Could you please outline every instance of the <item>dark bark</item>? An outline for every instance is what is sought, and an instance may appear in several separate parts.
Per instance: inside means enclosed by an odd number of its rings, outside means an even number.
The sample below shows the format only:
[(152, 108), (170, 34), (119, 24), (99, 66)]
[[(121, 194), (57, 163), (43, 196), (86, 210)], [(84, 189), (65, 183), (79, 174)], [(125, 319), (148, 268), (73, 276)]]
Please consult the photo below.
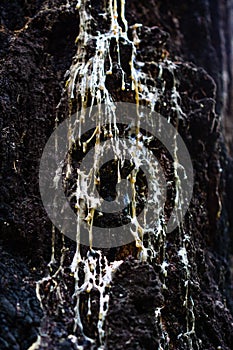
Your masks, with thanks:
[[(64, 87), (66, 70), (70, 67), (76, 49), (75, 40), (78, 34), (79, 12), (75, 9), (76, 1), (70, 1), (71, 6), (67, 8), (64, 0), (43, 0), (33, 1), (14, 0), (1, 2), (0, 52), (1, 70), (0, 90), (1, 130), (0, 153), (1, 160), (0, 209), (1, 282), (0, 295), (0, 349), (27, 349), (36, 339), (36, 330), (39, 326), (48, 333), (41, 349), (72, 349), (73, 345), (68, 336), (72, 331), (72, 323), (74, 302), (71, 297), (74, 283), (68, 267), (75, 244), (67, 239), (66, 243), (70, 250), (66, 257), (65, 279), (68, 286), (68, 293), (61, 289), (64, 295), (65, 315), (58, 312), (59, 302), (47, 293), (50, 286), (43, 283), (45, 316), (42, 322), (42, 314), (35, 292), (35, 281), (45, 276), (51, 251), (51, 224), (42, 206), (38, 185), (39, 162), (45, 144), (55, 125), (56, 112), (61, 122), (66, 116), (68, 100)], [(184, 0), (180, 2), (147, 0), (143, 2), (128, 0), (126, 7), (126, 15), (129, 25), (142, 22), (143, 26), (139, 32), (140, 40), (140, 61), (145, 62), (144, 71), (156, 81), (158, 64), (167, 54), (176, 65), (175, 73), (181, 98), (181, 105), (187, 116), (179, 125), (179, 130), (189, 150), (193, 163), (195, 174), (194, 192), (189, 212), (184, 223), (185, 230), (190, 233), (191, 239), (188, 250), (191, 268), (190, 289), (194, 303), (195, 325), (195, 334), (191, 336), (193, 347), (202, 349), (218, 349), (229, 350), (233, 348), (233, 301), (232, 296), (233, 224), (233, 196), (232, 127), (232, 21), (233, 5), (231, 0)], [(167, 256), (169, 263), (167, 270), (166, 289), (162, 287), (163, 277), (157, 261), (151, 264), (138, 262), (136, 258), (137, 249), (132, 245), (106, 252), (110, 260), (116, 257), (126, 259), (115, 276), (110, 296), (110, 307), (106, 322), (107, 349), (157, 349), (160, 340), (162, 347), (166, 340), (161, 340), (165, 330), (170, 339), (169, 349), (192, 349), (188, 339), (176, 337), (186, 329), (186, 309), (181, 305), (184, 294), (184, 269), (177, 256), (179, 245), (179, 233), (177, 229), (167, 237)], [(121, 77), (116, 69), (106, 82), (115, 100), (133, 101), (132, 92), (122, 94), (120, 87)], [(166, 92), (155, 108), (168, 118), (171, 90), (173, 82), (168, 70), (164, 70), (162, 78), (166, 83)], [(84, 321), (85, 332), (90, 336), (94, 334), (98, 316), (97, 305), (92, 319)], [(92, 0), (92, 15), (100, 29), (106, 25), (98, 20), (102, 2)], [(164, 329), (159, 328), (154, 319), (154, 310), (163, 303), (161, 313)], [(122, 48), (122, 60), (127, 74), (130, 51), (127, 46)], [(63, 246), (59, 234), (57, 240), (58, 251)], [(86, 296), (83, 297), (83, 317), (86, 311)], [(60, 109), (55, 108), (63, 97)], [(84, 342), (84, 348), (88, 349), (90, 345)], [(90, 53), (93, 48), (90, 42)]]

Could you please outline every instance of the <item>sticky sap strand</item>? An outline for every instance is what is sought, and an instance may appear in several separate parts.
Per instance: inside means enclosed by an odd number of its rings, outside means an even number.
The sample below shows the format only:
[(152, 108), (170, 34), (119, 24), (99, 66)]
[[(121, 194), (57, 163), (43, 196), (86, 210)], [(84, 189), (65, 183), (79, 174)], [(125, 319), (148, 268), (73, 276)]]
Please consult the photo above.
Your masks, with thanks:
[[(187, 236), (189, 240), (191, 238), (184, 234), (182, 226), (180, 229), (180, 235), (181, 239), (183, 246), (179, 252), (179, 256), (183, 259), (181, 253), (186, 251), (186, 260), (182, 260), (184, 264), (184, 266), (186, 273), (186, 281), (184, 282), (185, 290), (185, 296), (184, 305), (187, 309), (186, 320), (187, 324), (186, 327), (187, 331), (183, 334), (179, 335), (179, 339), (183, 336), (188, 339), (189, 344), (191, 348), (193, 347), (191, 335), (195, 336), (196, 341), (195, 343), (199, 349), (199, 341), (195, 335), (195, 325), (194, 304), (193, 300), (190, 294), (189, 287), (189, 279), (190, 277), (189, 266), (187, 263), (187, 252), (185, 247), (187, 238)], [(158, 78), (162, 79), (163, 67), (166, 67), (172, 74), (174, 83), (171, 96), (171, 101), (173, 105), (171, 109), (176, 112), (177, 120), (177, 125), (179, 120), (186, 117), (180, 106), (178, 101), (180, 97), (176, 87), (177, 83), (176, 81), (174, 72), (176, 67), (174, 63), (167, 59), (159, 65), (159, 74)], [(182, 204), (183, 203), (179, 202), (181, 187), (180, 179), (178, 175), (178, 169), (177, 148), (176, 140), (175, 138), (174, 157), (174, 170), (176, 190), (175, 205), (177, 209), (177, 215), (179, 215), (179, 211), (181, 208)], [(141, 84), (140, 98), (148, 101), (150, 106), (154, 111), (155, 103), (161, 93), (155, 88), (155, 91), (150, 92), (145, 84)], [(166, 235), (160, 240), (165, 242), (166, 238)], [(162, 270), (164, 270), (164, 260), (161, 266)], [(164, 271), (164, 274), (167, 275), (167, 271)], [(145, 76), (142, 76), (143, 80), (145, 79)], [(150, 96), (149, 101), (148, 100), (148, 96)], [(182, 237), (183, 236), (186, 238), (182, 239)], [(162, 93), (164, 92), (162, 88)], [(164, 257), (165, 260), (165, 254)]]
[[(104, 340), (104, 332), (103, 328), (108, 309), (109, 297), (106, 288), (109, 288), (112, 281), (113, 275), (117, 268), (121, 265), (122, 261), (115, 261), (109, 264), (106, 257), (103, 257), (101, 251), (96, 251), (90, 250), (87, 254), (87, 259), (83, 260), (84, 264), (84, 274), (85, 272), (84, 283), (79, 287), (79, 268), (76, 268), (75, 273), (76, 286), (74, 295), (77, 299), (77, 303), (75, 309), (76, 315), (75, 320), (75, 324), (74, 333), (78, 327), (82, 331), (83, 335), (86, 339), (90, 341), (90, 338), (86, 337), (83, 332), (83, 328), (80, 315), (79, 307), (80, 299), (79, 297), (82, 292), (90, 293), (94, 289), (99, 291), (100, 295), (99, 318), (97, 325), (97, 327), (99, 334), (99, 341), (103, 346)], [(89, 294), (88, 309), (88, 314), (91, 315), (91, 306), (90, 308), (91, 298)], [(97, 268), (101, 271), (97, 275)], [(102, 259), (105, 260), (103, 264), (101, 263)], [(97, 257), (93, 257), (93, 255), (97, 255)]]
[[(98, 105), (106, 101), (110, 124), (114, 122), (114, 129), (117, 130), (113, 103), (109, 94), (105, 86), (105, 78), (104, 63), (106, 58), (105, 53), (107, 52), (109, 56), (110, 66), (110, 73), (112, 69), (112, 62), (109, 49), (110, 41), (113, 35), (105, 36), (105, 35), (97, 37), (97, 48), (95, 56), (86, 63), (85, 60), (87, 41), (93, 37), (87, 33), (86, 28), (89, 28), (91, 17), (87, 13), (85, 9), (86, 1), (78, 1), (77, 6), (80, 10), (80, 34), (76, 41), (84, 44), (78, 46), (78, 52), (76, 56), (76, 63), (71, 67), (70, 74), (67, 84), (71, 99), (75, 98), (74, 91), (76, 87), (76, 94), (80, 94), (82, 98), (82, 108), (85, 109), (87, 101), (86, 97), (88, 90), (91, 91), (92, 99), (91, 105), (95, 104), (93, 99), (97, 98)], [(87, 257), (81, 257), (80, 247), (77, 243), (77, 248), (71, 266), (71, 270), (74, 274), (75, 282), (75, 291), (74, 295), (77, 300), (75, 308), (74, 333), (78, 327), (83, 334), (84, 338), (91, 342), (95, 341), (85, 336), (79, 310), (80, 305), (80, 301), (79, 297), (82, 292), (89, 292), (94, 288), (98, 289), (100, 293), (100, 303), (99, 320), (97, 326), (99, 334), (100, 345), (104, 343), (104, 323), (108, 308), (109, 297), (106, 290), (112, 280), (112, 275), (123, 261), (116, 261), (110, 264), (105, 257), (105, 263), (102, 267), (98, 277), (99, 283), (96, 283), (96, 262), (87, 253)], [(60, 266), (54, 274), (44, 278), (37, 283), (36, 292), (42, 308), (43, 308), (43, 303), (40, 291), (41, 286), (46, 282), (52, 281), (54, 285), (50, 289), (50, 293), (56, 293), (58, 299), (63, 302), (58, 274), (63, 273), (63, 268), (65, 247), (63, 238), (63, 248), (61, 254)], [(122, 31), (116, 23), (117, 2), (114, 1), (114, 29), (114, 35), (119, 43), (118, 37)], [(79, 173), (79, 181), (81, 182), (77, 187), (77, 198), (86, 186), (86, 180), (84, 174)], [(79, 266), (80, 262), (84, 263), (85, 282), (80, 286), (79, 283)], [(74, 140), (72, 126), (68, 120), (69, 126), (68, 139), (70, 148), (74, 145)], [(55, 230), (53, 227), (52, 236), (52, 255), (50, 265), (54, 264), (55, 246)], [(69, 179), (72, 171), (70, 154), (68, 154), (68, 159), (66, 171), (66, 179)], [(80, 242), (80, 227), (81, 213), (79, 210), (77, 216), (77, 242)], [(57, 185), (63, 169), (59, 168), (54, 179), (55, 187)], [(90, 220), (93, 221), (93, 209), (92, 198), (89, 198)], [(68, 337), (76, 345), (78, 349), (84, 348), (78, 345), (78, 340), (73, 334)], [(81, 124), (85, 116), (81, 112), (79, 123), (79, 136), (81, 136)], [(91, 315), (91, 298), (89, 295), (88, 308), (88, 314)], [(76, 85), (77, 80), (81, 77), (78, 89)], [(93, 168), (98, 169), (98, 161)], [(56, 139), (55, 154), (57, 149), (57, 141)], [(77, 203), (77, 207), (81, 207), (81, 203)], [(101, 260), (101, 254), (100, 252), (99, 265)], [(118, 60), (120, 64), (120, 57), (118, 54)], [(90, 283), (92, 278), (95, 283)], [(123, 80), (122, 88), (125, 86)], [(99, 129), (101, 124), (101, 119), (99, 123)], [(124, 71), (122, 75), (124, 80)], [(96, 127), (96, 135), (98, 130)], [(99, 140), (97, 136), (97, 144)], [(90, 76), (91, 66), (92, 71)], [(122, 8), (122, 14), (124, 13)]]
[[(199, 348), (199, 339), (196, 338), (195, 331), (195, 326), (194, 303), (190, 293), (189, 287), (190, 279), (190, 275), (186, 245), (187, 240), (190, 240), (190, 237), (184, 233), (182, 223), (179, 229), (180, 233), (180, 238), (182, 246), (179, 251), (178, 254), (183, 262), (186, 275), (186, 279), (184, 282), (185, 291), (184, 302), (184, 307), (186, 307), (186, 332), (179, 335), (179, 339), (185, 337), (188, 341), (191, 350), (193, 347), (193, 342), (191, 336), (194, 336), (196, 346)], [(178, 130), (178, 124), (180, 119), (186, 118), (185, 114), (182, 110), (179, 104), (179, 99), (181, 99), (176, 87), (177, 83), (175, 76), (175, 72), (176, 66), (171, 60), (165, 59), (165, 61), (159, 64), (159, 73), (158, 78), (162, 80), (163, 73), (163, 69), (166, 68), (169, 70), (173, 77), (173, 86), (171, 96), (171, 101), (172, 105), (171, 110), (176, 111), (177, 125)], [(176, 192), (175, 202), (175, 206), (178, 216), (181, 209), (183, 198), (180, 203), (179, 198), (182, 198), (181, 193), (181, 184), (180, 179), (178, 173), (178, 169), (179, 163), (177, 157), (177, 146), (176, 137), (175, 135), (174, 144), (174, 173)], [(155, 103), (158, 98), (164, 92), (165, 86), (163, 83), (163, 87), (161, 93), (155, 88), (154, 95), (149, 104), (152, 110), (154, 111)], [(149, 95), (151, 99), (150, 93), (145, 85), (141, 85), (143, 89), (140, 97), (146, 99)], [(162, 241), (166, 242), (166, 234), (162, 239)], [(164, 260), (161, 266), (162, 270), (163, 270), (165, 260)], [(164, 274), (167, 275), (167, 271), (164, 271)], [(163, 258), (165, 259), (165, 253)]]
[[(97, 37), (96, 44), (96, 53), (93, 59), (86, 64), (82, 62), (81, 66), (76, 67), (73, 73), (73, 82), (71, 81), (71, 98), (74, 98), (74, 86), (79, 73), (82, 71), (84, 78), (81, 78), (80, 87), (77, 92), (82, 96), (87, 93), (87, 89), (91, 92), (92, 98), (92, 102), (97, 96), (97, 103), (107, 102), (107, 108), (111, 109), (111, 113), (108, 113), (109, 117), (109, 124), (112, 124), (111, 116), (113, 115), (114, 123), (116, 127), (116, 119), (113, 110), (113, 105), (110, 97), (105, 85), (105, 81), (106, 77), (105, 72), (104, 65), (106, 58), (106, 52), (108, 55), (110, 63), (110, 68), (107, 74), (111, 74), (112, 70), (112, 60), (110, 56), (110, 41), (114, 34), (116, 38), (118, 55), (118, 63), (121, 67), (119, 48), (119, 36), (122, 31), (117, 22), (117, 1), (114, 0), (114, 7), (111, 0), (110, 3), (110, 12), (112, 20), (111, 30), (114, 32), (109, 35), (104, 35)], [(103, 285), (103, 288), (99, 288), (100, 294), (100, 306), (99, 319), (97, 327), (98, 328), (100, 344), (102, 345), (104, 341), (104, 321), (108, 308), (108, 303), (109, 297), (106, 293), (104, 297), (104, 293), (106, 286)], [(80, 329), (83, 329), (81, 322), (79, 311), (79, 300), (76, 306), (76, 326), (79, 325)], [(94, 167), (94, 169), (98, 169), (98, 161), (97, 163), (98, 148), (95, 148), (96, 152)], [(89, 80), (84, 77), (88, 75), (88, 70), (92, 65), (92, 72)], [(124, 78), (125, 74), (122, 69), (122, 89), (125, 88)], [(85, 275), (85, 280), (91, 272), (89, 271), (86, 264)], [(122, 1), (121, 16), (124, 17), (124, 3)], [(81, 290), (89, 290), (90, 286), (82, 286)], [(77, 265), (74, 260), (71, 267), (77, 269)], [(125, 18), (122, 18), (125, 26), (125, 31), (127, 28)], [(109, 263), (105, 260), (106, 267), (110, 268)], [(79, 299), (79, 293), (77, 290), (76, 295), (77, 299)], [(91, 208), (91, 215), (93, 221), (93, 211)], [(78, 276), (76, 273), (77, 283), (78, 287)], [(80, 255), (77, 252), (75, 259)], [(85, 264), (87, 260), (84, 258), (83, 260)], [(95, 282), (95, 276), (92, 276), (92, 277)], [(110, 278), (109, 283), (112, 282)], [(83, 24), (82, 28), (85, 28)], [(80, 41), (81, 34), (79, 38)], [(77, 248), (78, 252), (79, 248)]]
[[(79, 42), (77, 54), (73, 65), (70, 70), (70, 77), (67, 85), (71, 99), (81, 96), (82, 108), (85, 109), (87, 102), (87, 98), (88, 90), (91, 94), (91, 106), (96, 100), (99, 105), (104, 102), (106, 103), (106, 112), (108, 116), (110, 125), (114, 122), (114, 130), (116, 127), (116, 120), (114, 110), (114, 105), (112, 101), (111, 96), (105, 86), (106, 73), (104, 67), (107, 56), (109, 58), (110, 68), (108, 74), (112, 74), (112, 61), (110, 53), (110, 42), (112, 38), (116, 39), (118, 55), (118, 63), (121, 67), (119, 49), (119, 38), (121, 37), (132, 44), (127, 37), (127, 23), (125, 19), (125, 2), (121, 0), (121, 16), (125, 29), (124, 34), (117, 21), (118, 13), (116, 0), (109, 2), (109, 14), (111, 18), (111, 28), (109, 32), (104, 34), (100, 34), (96, 37), (88, 33), (91, 21), (91, 16), (87, 12), (85, 6), (87, 1), (79, 1), (77, 5), (80, 10), (80, 32), (77, 42)], [(77, 244), (77, 249), (72, 263), (71, 268), (74, 273), (76, 283), (74, 296), (78, 299), (75, 309), (76, 314), (74, 332), (78, 327), (83, 331), (82, 322), (80, 316), (79, 306), (80, 301), (79, 297), (82, 292), (90, 292), (94, 288), (98, 289), (100, 293), (100, 299), (99, 320), (97, 325), (101, 347), (103, 347), (104, 341), (104, 321), (108, 308), (109, 297), (105, 294), (107, 285), (111, 283), (112, 275), (115, 271), (114, 264), (120, 264), (121, 262), (110, 263), (105, 259), (105, 264), (100, 269), (99, 282), (96, 283), (97, 273), (96, 271), (97, 261), (91, 257), (89, 251), (85, 257), (81, 257), (79, 244)], [(142, 99), (147, 101), (153, 110), (156, 100), (164, 91), (159, 92), (158, 88), (149, 89), (146, 83), (147, 75), (140, 70), (140, 66), (136, 61), (136, 56), (137, 52), (136, 48), (139, 43), (136, 30), (140, 25), (136, 25), (130, 65), (131, 69), (132, 88), (135, 92), (135, 96), (137, 107)], [(135, 222), (136, 232), (133, 232), (136, 241), (141, 250), (138, 257), (143, 260), (149, 260), (148, 251), (151, 251), (151, 258), (156, 257), (156, 252), (150, 240), (148, 249), (144, 249), (142, 237), (144, 232), (139, 232), (139, 227), (137, 222)], [(160, 248), (163, 252), (161, 267), (165, 277), (167, 273), (166, 269), (165, 254), (166, 234), (163, 227), (159, 223), (156, 238)], [(85, 63), (86, 50), (89, 39), (96, 39), (96, 51), (94, 56)], [(177, 116), (183, 116), (178, 101), (179, 97), (174, 83), (174, 88), (172, 96), (174, 107), (177, 112)], [(77, 199), (85, 187), (87, 192), (85, 175), (80, 173), (79, 179), (82, 183), (77, 186)], [(84, 283), (80, 285), (78, 273), (80, 269), (79, 262), (84, 263), (84, 272), (85, 274)], [(77, 242), (79, 242), (80, 232), (81, 209), (77, 215)], [(93, 200), (89, 197), (88, 204), (88, 209), (91, 221), (93, 218)], [(162, 79), (163, 65), (168, 65), (169, 69), (174, 70), (173, 64), (167, 61), (167, 63), (161, 63), (159, 75)], [(85, 114), (81, 114), (79, 122), (79, 136), (81, 136), (81, 119), (85, 120)], [(95, 171), (98, 169), (97, 155), (99, 155), (97, 147), (94, 167)], [(116, 133), (115, 136), (115, 152), (119, 154), (119, 150)], [(124, 82), (125, 76), (122, 67), (122, 90), (125, 87)], [(108, 282), (100, 286), (100, 281), (104, 279), (105, 275)], [(88, 312), (90, 312), (91, 295), (88, 300)], [(71, 337), (78, 347), (81, 348), (78, 344), (77, 338)], [(132, 188), (135, 194), (135, 182), (132, 182)], [(135, 217), (135, 206), (133, 206), (133, 220)], [(176, 186), (179, 187), (179, 179), (177, 178)], [(81, 208), (81, 204), (77, 203), (77, 209)], [(162, 323), (161, 315), (158, 321)], [(101, 125), (101, 118), (97, 126)], [(68, 168), (68, 177), (71, 169)], [(166, 339), (166, 333), (164, 329), (164, 336)], [(68, 137), (71, 138), (72, 130)], [(97, 137), (97, 144), (100, 142)], [(135, 68), (136, 64), (139, 68)], [(93, 340), (86, 338), (93, 342)]]

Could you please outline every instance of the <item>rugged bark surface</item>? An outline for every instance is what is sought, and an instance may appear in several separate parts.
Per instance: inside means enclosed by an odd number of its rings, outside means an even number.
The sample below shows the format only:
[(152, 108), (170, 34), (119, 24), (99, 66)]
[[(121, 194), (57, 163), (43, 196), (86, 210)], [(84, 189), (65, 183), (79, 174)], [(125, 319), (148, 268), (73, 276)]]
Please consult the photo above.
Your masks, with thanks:
[[(0, 208), (1, 242), (1, 267), (0, 312), (1, 320), (0, 349), (27, 349), (36, 339), (36, 326), (48, 331), (42, 349), (73, 349), (72, 341), (68, 337), (72, 331), (73, 303), (71, 296), (74, 282), (69, 269), (70, 257), (67, 256), (66, 282), (70, 290), (70, 296), (64, 292), (66, 312), (65, 316), (58, 312), (59, 301), (51, 299), (47, 293), (48, 285), (44, 284), (44, 304), (46, 317), (40, 322), (42, 315), (35, 293), (35, 282), (40, 276), (44, 276), (51, 249), (51, 226), (41, 203), (38, 186), (38, 171), (40, 158), (45, 144), (55, 125), (56, 107), (61, 98), (65, 80), (64, 76), (76, 51), (75, 40), (78, 34), (79, 16), (73, 0), (68, 7), (65, 0), (19, 1), (2, 1), (0, 6), (1, 14), (0, 42), (1, 78), (0, 84), (1, 136), (0, 150), (1, 160)], [(196, 335), (193, 339), (193, 348), (196, 349), (195, 340), (200, 338), (199, 349), (231, 349), (233, 345), (233, 312), (231, 271), (233, 248), (233, 235), (232, 200), (233, 190), (232, 161), (226, 150), (224, 136), (228, 138), (228, 148), (232, 149), (228, 128), (223, 132), (223, 123), (230, 125), (232, 88), (231, 43), (230, 33), (232, 4), (230, 0), (207, 0), (174, 2), (150, 0), (146, 2), (128, 0), (126, 14), (129, 24), (142, 23), (139, 53), (141, 61), (145, 62), (145, 71), (155, 80), (158, 73), (156, 63), (167, 55), (176, 63), (176, 78), (179, 82), (181, 105), (187, 116), (179, 125), (179, 131), (185, 141), (191, 155), (195, 172), (195, 187), (189, 215), (185, 222), (185, 229), (189, 231), (192, 238), (188, 247), (191, 269), (191, 280), (190, 287), (195, 306), (195, 319)], [(163, 303), (162, 316), (164, 329), (170, 337), (170, 349), (192, 349), (187, 339), (177, 337), (186, 328), (186, 310), (180, 304), (185, 292), (183, 287), (184, 271), (177, 257), (179, 246), (179, 232), (175, 231), (168, 237), (167, 248), (169, 263), (167, 270), (166, 289), (162, 288), (163, 278), (157, 264), (139, 263), (135, 258), (135, 248), (131, 246), (107, 254), (127, 258), (116, 274), (111, 292), (110, 308), (106, 323), (107, 349), (156, 349), (163, 333), (155, 324), (153, 309)], [(162, 78), (166, 83), (165, 95), (155, 108), (163, 115), (168, 116), (171, 90), (173, 82), (169, 70), (164, 70)], [(132, 100), (132, 94), (123, 94), (119, 88), (121, 78), (116, 66), (113, 76), (107, 83), (116, 100)], [(87, 334), (93, 334), (97, 321), (96, 315), (83, 325)], [(93, 15), (97, 18), (101, 2), (93, 1)], [(126, 47), (123, 51), (123, 62), (127, 68), (129, 59)], [(60, 120), (65, 119), (66, 97), (64, 97), (63, 108), (60, 112)], [(67, 241), (70, 251), (74, 251), (74, 243)], [(83, 348), (88, 349), (91, 345), (86, 343)], [(58, 237), (58, 247), (62, 243)]]

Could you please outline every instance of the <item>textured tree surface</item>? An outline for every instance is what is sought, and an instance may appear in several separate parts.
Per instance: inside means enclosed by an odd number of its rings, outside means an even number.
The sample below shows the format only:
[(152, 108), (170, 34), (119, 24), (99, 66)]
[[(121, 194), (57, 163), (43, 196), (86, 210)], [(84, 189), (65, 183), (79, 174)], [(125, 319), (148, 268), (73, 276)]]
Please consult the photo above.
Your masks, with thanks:
[[(133, 37), (133, 25), (138, 22), (143, 25), (138, 33), (140, 41), (138, 50), (139, 60), (145, 63), (143, 70), (151, 79), (147, 84), (160, 84), (158, 77), (158, 64), (167, 58), (175, 64), (175, 77), (180, 98), (179, 103), (186, 116), (179, 124), (179, 130), (192, 157), (195, 179), (193, 198), (183, 226), (191, 238), (187, 245), (189, 260), (189, 294), (188, 305), (183, 304), (185, 296), (185, 270), (177, 254), (180, 246), (180, 233), (178, 229), (167, 235), (166, 254), (168, 263), (165, 289), (164, 277), (157, 261), (149, 263), (138, 261), (136, 248), (133, 244), (104, 252), (110, 260), (123, 259), (123, 263), (116, 272), (110, 292), (109, 309), (105, 323), (106, 349), (178, 349), (229, 350), (233, 348), (233, 287), (232, 283), (233, 255), (233, 164), (231, 156), (233, 152), (232, 132), (232, 32), (233, 4), (231, 0), (183, 0), (179, 2), (160, 0), (137, 1), (127, 0), (126, 15), (129, 25), (129, 38)], [(45, 212), (40, 198), (38, 181), (39, 163), (46, 141), (54, 129), (56, 115), (60, 121), (65, 119), (70, 106), (65, 87), (65, 73), (70, 67), (77, 48), (75, 40), (79, 33), (79, 12), (74, 1), (56, 0), (38, 0), (34, 1), (18, 0), (6, 1), (0, 2), (0, 112), (1, 139), (0, 144), (0, 164), (1, 168), (0, 197), (0, 349), (28, 349), (36, 340), (40, 329), (41, 343), (38, 349), (77, 349), (72, 339), (74, 311), (74, 302), (72, 295), (74, 280), (69, 268), (76, 244), (65, 238), (67, 250), (62, 278), (68, 289), (61, 285), (62, 307), (65, 312), (61, 311), (59, 298), (49, 293), (52, 281), (45, 281), (41, 284), (43, 311), (36, 296), (36, 282), (47, 275), (51, 252), (51, 223)], [(97, 339), (94, 346), (83, 340), (77, 329), (76, 335), (84, 349), (98, 348), (98, 338), (96, 330), (98, 314), (98, 297), (93, 296), (92, 318), (86, 318), (87, 304), (85, 295), (81, 299), (82, 305), (81, 314), (86, 335)], [(121, 77), (117, 63), (113, 61), (113, 74), (107, 78), (106, 84), (115, 101), (126, 101), (133, 102), (135, 97), (131, 91), (121, 92)], [(155, 106), (156, 110), (167, 118), (170, 111), (172, 90), (174, 79), (169, 70), (164, 69), (160, 78), (165, 84), (164, 94)], [(102, 10), (102, 1), (92, 0), (92, 15), (95, 19), (97, 31), (107, 25), (99, 17)], [(129, 49), (126, 44), (121, 50), (121, 59), (127, 78), (130, 55)], [(62, 246), (62, 237), (57, 233), (55, 256), (59, 259)], [(155, 310), (161, 306), (161, 315), (155, 316)], [(90, 56), (94, 45), (90, 42)], [(187, 319), (190, 327), (187, 335)]]

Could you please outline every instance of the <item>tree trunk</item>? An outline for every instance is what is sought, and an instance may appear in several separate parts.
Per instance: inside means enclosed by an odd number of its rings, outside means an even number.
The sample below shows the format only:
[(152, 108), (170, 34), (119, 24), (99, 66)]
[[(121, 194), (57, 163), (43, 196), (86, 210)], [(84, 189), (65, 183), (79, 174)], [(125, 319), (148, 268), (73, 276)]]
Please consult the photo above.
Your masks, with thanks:
[[(233, 301), (232, 296), (233, 236), (233, 183), (232, 96), (232, 52), (233, 0), (183, 0), (177, 4), (170, 0), (126, 1), (124, 18), (124, 1), (84, 0), (77, 7), (77, 1), (70, 0), (4, 1), (0, 5), (1, 14), (0, 41), (1, 78), (0, 83), (1, 136), (0, 147), (1, 164), (0, 243), (1, 258), (0, 311), (0, 349), (68, 349), (216, 349), (229, 350), (233, 348)], [(194, 182), (192, 199), (183, 222), (172, 232), (158, 231), (154, 238), (145, 237), (143, 244), (151, 249), (153, 257), (142, 258), (142, 248), (133, 242), (122, 246), (91, 250), (84, 245), (80, 246), (80, 264), (72, 270), (71, 266), (78, 244), (60, 233), (52, 224), (42, 203), (39, 186), (39, 174), (40, 162), (45, 145), (54, 129), (83, 106), (81, 85), (83, 81), (82, 73), (73, 78), (79, 58), (85, 64), (93, 57), (102, 57), (102, 52), (96, 54), (97, 41), (101, 34), (108, 35), (114, 15), (114, 2), (117, 27), (113, 30), (119, 31), (109, 42), (110, 57), (105, 58), (104, 66), (105, 87), (97, 87), (91, 92), (92, 85), (86, 89), (86, 105), (90, 106), (94, 94), (100, 90), (101, 102), (106, 102), (105, 90), (113, 101), (151, 106), (154, 100), (154, 110), (175, 126), (185, 143), (191, 158), (194, 171)], [(168, 222), (178, 189), (175, 180), (175, 166), (163, 145), (155, 143), (156, 155), (170, 184), (167, 188), (168, 198), (165, 204), (164, 221)], [(113, 172), (107, 168), (102, 189), (109, 196), (115, 184)], [(83, 287), (90, 261), (96, 265), (96, 286), (89, 280), (91, 287)], [(104, 292), (101, 296), (101, 272), (104, 277), (108, 268), (113, 272), (110, 286), (103, 280)], [(141, 81), (137, 82), (131, 70), (135, 63)], [(147, 91), (158, 91), (157, 99), (153, 100)], [(101, 304), (107, 294), (109, 301), (101, 308)], [(113, 18), (109, 9), (109, 3), (113, 4)], [(72, 81), (75, 87), (74, 97), (71, 90)], [(89, 39), (82, 38), (82, 29)], [(95, 74), (91, 69), (84, 74)], [(92, 20), (86, 19), (86, 13)], [(128, 23), (127, 31), (125, 17)]]

